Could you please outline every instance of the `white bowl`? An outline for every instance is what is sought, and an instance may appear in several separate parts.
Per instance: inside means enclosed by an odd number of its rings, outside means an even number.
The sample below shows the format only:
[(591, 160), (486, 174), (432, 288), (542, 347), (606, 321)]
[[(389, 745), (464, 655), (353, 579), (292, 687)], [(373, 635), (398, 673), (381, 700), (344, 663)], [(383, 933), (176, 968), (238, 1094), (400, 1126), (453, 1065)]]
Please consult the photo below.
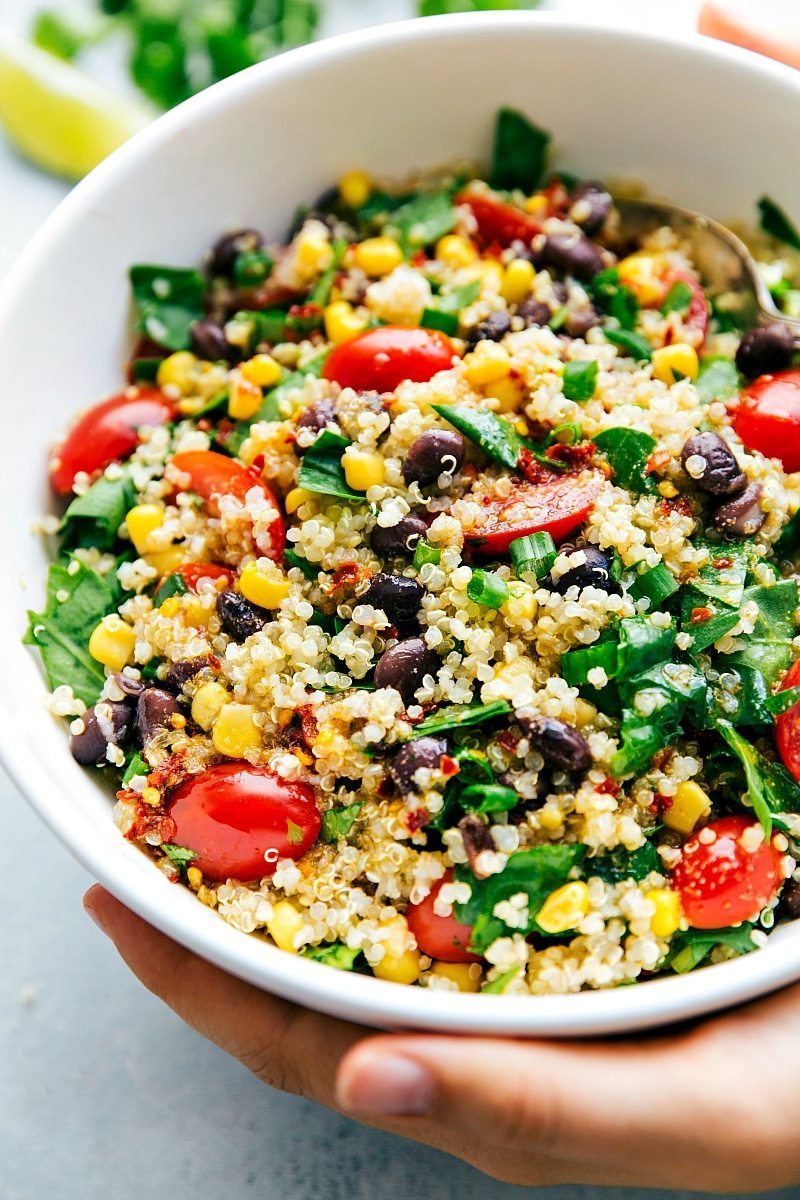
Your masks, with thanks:
[(112, 821), (109, 795), (68, 753), (65, 728), (44, 709), (45, 686), (35, 654), (20, 644), (27, 609), (41, 604), (48, 555), (29, 527), (51, 504), (44, 472), (47, 448), (74, 411), (116, 390), (129, 338), (126, 270), (133, 261), (193, 264), (220, 231), (243, 223), (279, 237), (299, 202), (311, 200), (350, 167), (392, 176), (466, 156), (486, 159), (495, 109), (503, 103), (517, 106), (555, 134), (559, 163), (583, 176), (637, 176), (656, 192), (723, 219), (752, 217), (756, 199), (764, 192), (800, 212), (794, 152), (800, 138), (800, 73), (703, 39), (677, 40), (603, 29), (548, 16), (520, 13), (426, 19), (336, 39), (280, 57), (219, 85), (164, 117), (118, 152), (68, 197), (26, 250), (0, 291), (0, 376), (6, 423), (0, 447), (2, 566), (0, 573), (0, 745), (6, 766), (41, 816), (91, 874), (142, 917), (209, 960), (262, 988), (337, 1016), (377, 1026), (505, 1034), (564, 1036), (615, 1033), (685, 1019), (749, 999), (800, 978), (800, 922), (780, 928), (759, 953), (689, 974), (604, 992), (536, 998), (457, 995), (407, 988), (326, 968), (290, 955), (234, 930), (182, 888), (170, 884), (143, 854), (122, 839)]

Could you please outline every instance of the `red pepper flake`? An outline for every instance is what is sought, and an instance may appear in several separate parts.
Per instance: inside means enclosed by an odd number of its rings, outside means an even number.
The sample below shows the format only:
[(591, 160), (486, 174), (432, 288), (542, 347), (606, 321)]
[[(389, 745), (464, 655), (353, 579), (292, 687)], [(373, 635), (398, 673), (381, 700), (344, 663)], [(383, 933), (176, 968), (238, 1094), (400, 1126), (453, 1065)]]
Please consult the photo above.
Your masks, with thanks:
[(457, 775), (460, 771), (460, 765), (456, 760), (448, 755), (442, 755), (440, 758), (440, 770), (443, 776), (447, 778)]
[(259, 476), (263, 470), (266, 462), (265, 454), (259, 453), (253, 460), (248, 469), (255, 475)]
[(652, 765), (654, 769), (663, 771), (674, 755), (672, 747), (664, 747), (655, 754), (652, 759)]
[(734, 560), (732, 558), (723, 556), (713, 560), (712, 564), (714, 568), (719, 570), (731, 568), (734, 564)]
[(528, 482), (537, 485), (553, 477), (553, 472), (539, 462), (528, 448), (524, 447), (520, 450), (518, 462), (518, 469)]
[(215, 671), (219, 671), (221, 668), (221, 662), (215, 654), (211, 653), (208, 656), (208, 660), (209, 664)]
[(428, 261), (426, 253), (422, 249), (418, 249), (410, 258), (410, 265), (416, 268), (422, 268)]
[(616, 797), (619, 793), (621, 789), (621, 784), (607, 776), (603, 781), (595, 785), (595, 791), (601, 794), (608, 794)]
[(659, 818), (673, 805), (674, 801), (673, 797), (666, 796), (660, 793), (656, 793), (653, 801), (649, 808), (650, 811)]
[(197, 422), (197, 426), (199, 430), (206, 432), (212, 428), (212, 422), (206, 417), (201, 417)]
[[(170, 842), (174, 839), (177, 829), (174, 820), (164, 811), (163, 807), (154, 808), (138, 802), (132, 825), (125, 834), (126, 840), (137, 841), (157, 834), (159, 843)], [(127, 792), (120, 795), (128, 795)]]
[(407, 811), (404, 815), (403, 822), (412, 834), (416, 832), (426, 825), (429, 820), (429, 814), (426, 808), (420, 807), (411, 811)]
[(666, 451), (658, 449), (652, 452), (647, 461), (645, 468), (645, 473), (649, 474), (663, 471), (668, 465), (671, 459), (670, 454)]
[(362, 580), (370, 577), (371, 573), (368, 569), (356, 562), (350, 562), (344, 564), (333, 573), (330, 585), (327, 590), (330, 595), (341, 587), (354, 586)]
[(707, 606), (701, 606), (692, 609), (690, 619), (692, 624), (700, 624), (705, 622), (711, 618), (714, 614), (714, 610)]
[(302, 737), (307, 747), (311, 749), (318, 735), (318, 723), (314, 713), (313, 706), (308, 703), (297, 708), (297, 714), (300, 720)]
[(159, 790), (163, 798), (170, 792), (188, 779), (193, 774), (185, 765), (185, 751), (177, 751), (151, 772), (148, 778), (149, 784)]
[(510, 730), (503, 730), (498, 736), (497, 741), (500, 746), (510, 754), (514, 754), (521, 738), (516, 733)]
[(570, 466), (579, 467), (584, 465), (591, 460), (597, 449), (594, 443), (590, 441), (583, 441), (573, 445), (558, 443), (552, 445), (544, 452), (547, 458)]
[(685, 497), (681, 496), (672, 499), (662, 499), (657, 507), (659, 512), (662, 516), (669, 517), (674, 511), (680, 515), (689, 517), (693, 515), (691, 505)]

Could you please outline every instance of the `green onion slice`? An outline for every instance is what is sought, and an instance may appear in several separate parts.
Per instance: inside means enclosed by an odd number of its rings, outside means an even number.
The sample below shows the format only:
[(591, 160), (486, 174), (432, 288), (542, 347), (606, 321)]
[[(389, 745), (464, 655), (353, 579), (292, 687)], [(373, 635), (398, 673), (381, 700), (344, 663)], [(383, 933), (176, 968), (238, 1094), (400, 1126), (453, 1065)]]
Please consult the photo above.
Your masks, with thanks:
[(470, 599), (482, 606), (493, 609), (499, 609), (509, 599), (509, 590), (508, 585), (502, 577), (493, 572), (482, 569), (478, 569), (473, 572), (472, 578), (467, 586), (467, 593)]
[(546, 532), (537, 532), (514, 540), (510, 545), (509, 550), (516, 577), (522, 580), (531, 575), (538, 581), (548, 574), (557, 556), (557, 552), (551, 535)]

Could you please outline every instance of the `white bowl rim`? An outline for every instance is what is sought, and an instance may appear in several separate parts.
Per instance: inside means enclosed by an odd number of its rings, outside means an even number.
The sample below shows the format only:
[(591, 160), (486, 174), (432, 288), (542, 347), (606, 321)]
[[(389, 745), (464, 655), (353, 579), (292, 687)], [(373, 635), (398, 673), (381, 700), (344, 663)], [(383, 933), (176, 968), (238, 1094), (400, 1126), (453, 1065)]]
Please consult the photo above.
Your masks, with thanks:
[[(120, 855), (112, 860), (75, 838), (67, 809), (34, 755), (14, 741), (12, 723), (0, 719), (0, 759), (31, 806), (92, 876), (146, 921), (202, 957), (256, 986), (317, 1010), (372, 1026), (500, 1035), (575, 1037), (630, 1032), (690, 1019), (750, 1000), (800, 979), (800, 942), (780, 946), (772, 942), (756, 953), (686, 975), (654, 979), (635, 986), (574, 994), (529, 997), (455, 994), (401, 986), (328, 968), (286, 953), (234, 929), (187, 894), (186, 904), (167, 901), (170, 884), (154, 869), (152, 884), (143, 886), (138, 864), (140, 852), (120, 839)], [(24, 281), (46, 263), (53, 245), (80, 225), (81, 215), (113, 182), (180, 129), (261, 85), (261, 79), (310, 72), (315, 64), (363, 52), (387, 42), (408, 45), (418, 40), (453, 39), (478, 27), (547, 30), (600, 40), (627, 41), (634, 53), (637, 45), (677, 47), (687, 54), (744, 66), (750, 73), (781, 80), (800, 97), (800, 72), (745, 50), (692, 34), (661, 34), (617, 27), (555, 13), (521, 12), (486, 12), (425, 18), (387, 24), (324, 40), (286, 53), (225, 80), (157, 119), (120, 148), (69, 193), (25, 248), (0, 285), (0, 329)], [(1, 630), (0, 638), (16, 638), (17, 630)]]

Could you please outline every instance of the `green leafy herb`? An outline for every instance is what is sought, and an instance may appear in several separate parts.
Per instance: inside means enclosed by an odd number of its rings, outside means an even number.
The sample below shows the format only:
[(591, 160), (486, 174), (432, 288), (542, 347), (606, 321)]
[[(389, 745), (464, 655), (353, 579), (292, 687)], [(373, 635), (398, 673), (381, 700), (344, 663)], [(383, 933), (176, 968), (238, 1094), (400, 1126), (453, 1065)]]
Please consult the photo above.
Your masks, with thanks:
[[(586, 847), (582, 845), (542, 845), (510, 855), (502, 872), (481, 880), (476, 879), (468, 867), (460, 866), (456, 868), (456, 879), (461, 882), (468, 882), (472, 890), (469, 900), (454, 907), (458, 921), (472, 926), (470, 949), (477, 953), (483, 953), (493, 941), (505, 934), (513, 932), (529, 933), (537, 928), (535, 918), (548, 896), (567, 881), (572, 871), (582, 863), (586, 853)], [(525, 893), (528, 898), (528, 915), (521, 929), (512, 930), (493, 913), (497, 904), (519, 893)]]
[(288, 568), (296, 568), (302, 571), (306, 578), (313, 582), (317, 580), (320, 568), (292, 549), (288, 548), (284, 550), (284, 560)]
[(407, 253), (434, 243), (453, 229), (456, 223), (456, 216), (450, 193), (445, 190), (433, 192), (421, 192), (395, 210), (391, 216), (387, 230), (396, 236)]
[(190, 863), (199, 857), (196, 852), (188, 848), (168, 843), (162, 843), (160, 848), (166, 856), (173, 864), (179, 868), (184, 869), (190, 865)]
[(313, 493), (332, 496), (358, 503), (365, 503), (365, 495), (351, 489), (347, 483), (341, 462), (342, 454), (349, 444), (349, 440), (326, 429), (318, 437), (303, 457), (299, 475), (299, 486)]
[(244, 442), (249, 435), (252, 424), (263, 421), (283, 421), (289, 414), (283, 410), (289, 406), (291, 393), (303, 388), (307, 376), (317, 377), (321, 375), (327, 356), (326, 352), (305, 363), (303, 368), (285, 375), (282, 380), (265, 394), (264, 400), (258, 412), (247, 421), (238, 422), (225, 440), (224, 449), (233, 456), (238, 455)]
[(63, 548), (89, 547), (93, 546), (104, 551), (111, 550), (117, 541), (117, 532), (135, 500), (135, 490), (127, 473), (123, 472), (118, 479), (110, 479), (103, 475), (83, 494), (73, 499), (66, 511), (59, 530)]
[(775, 553), (780, 556), (792, 556), (800, 547), (800, 509), (787, 522), (774, 546)]
[(467, 586), (467, 594), (470, 599), (481, 606), (496, 610), (501, 608), (509, 597), (509, 587), (505, 580), (495, 572), (478, 568), (473, 571), (472, 576)]
[(62, 11), (43, 10), (36, 16), (31, 33), (31, 41), (42, 49), (66, 61), (72, 61), (81, 50), (102, 40), (109, 31), (109, 22), (101, 16), (83, 8), (70, 6)]
[(359, 948), (351, 948), (340, 942), (333, 942), (312, 946), (305, 946), (301, 952), (301, 957), (335, 968), (349, 971), (354, 969), (355, 964), (361, 953)]
[(466, 811), (479, 814), (485, 814), (511, 811), (520, 801), (519, 794), (513, 789), (495, 783), (470, 785), (462, 790), (459, 795), (459, 802)]
[(133, 754), (127, 764), (123, 775), (122, 782), (123, 788), (127, 787), (133, 779), (139, 776), (149, 774), (150, 768), (147, 763), (138, 752)]
[(195, 270), (151, 265), (136, 265), (129, 271), (137, 317), (137, 328), (158, 344), (174, 351), (188, 349), (191, 343), (191, 327), (204, 316), (203, 303), (206, 284), (201, 274)]
[(257, 249), (243, 250), (237, 255), (233, 268), (233, 275), (235, 283), (242, 288), (256, 288), (265, 281), (273, 269), (274, 263), (270, 256), (262, 250)]
[(707, 548), (710, 556), (709, 561), (700, 571), (698, 575), (692, 582), (692, 589), (708, 598), (738, 609), (742, 602), (746, 577), (752, 558), (750, 545), (746, 542), (714, 543), (697, 538), (694, 543), (695, 549)]
[(69, 685), (76, 696), (89, 706), (97, 700), (105, 681), (104, 668), (89, 654), (88, 643), (93, 630), (106, 615), (116, 611), (120, 595), (115, 574), (101, 577), (76, 559), (66, 565), (60, 562), (52, 563), (48, 572), (46, 609), (42, 614), (29, 613), (29, 626), (24, 641), (39, 646), (51, 691), (61, 685)]
[(647, 463), (658, 442), (650, 435), (640, 431), (623, 427), (613, 427), (596, 435), (593, 440), (598, 449), (605, 455), (614, 472), (614, 483), (633, 492), (657, 492), (657, 481), (646, 470)]
[(650, 842), (646, 842), (635, 851), (628, 851), (622, 846), (586, 859), (584, 869), (587, 879), (596, 876), (611, 884), (615, 884), (630, 879), (641, 882), (654, 872), (663, 872), (663, 867), (655, 846)]
[(150, 382), (152, 383), (156, 382), (159, 368), (164, 358), (151, 357), (134, 359), (130, 365), (132, 377), (134, 383)]
[(691, 665), (683, 663), (661, 662), (629, 679), (620, 681), (619, 692), (623, 707), (620, 731), (620, 747), (611, 760), (611, 774), (618, 777), (647, 769), (654, 753), (675, 740), (681, 731), (681, 721), (687, 711), (696, 719), (703, 711), (707, 690), (705, 677)]
[(588, 286), (589, 291), (600, 309), (617, 320), (622, 330), (634, 330), (640, 309), (638, 300), (634, 292), (626, 285), (620, 283), (618, 269), (610, 268), (597, 274)]
[(768, 760), (749, 742), (725, 720), (718, 720), (716, 726), (719, 733), (742, 764), (749, 796), (755, 815), (761, 823), (767, 838), (772, 835), (772, 815), (784, 812), (797, 812), (800, 808), (800, 787), (782, 765)]
[(159, 607), (169, 598), (173, 596), (179, 596), (187, 594), (189, 589), (182, 575), (179, 571), (173, 571), (160, 583), (154, 595), (153, 600), (155, 606)]
[(745, 589), (742, 599), (744, 605), (755, 605), (758, 611), (752, 632), (738, 639), (741, 648), (720, 660), (729, 664), (751, 667), (761, 672), (768, 684), (773, 684), (781, 673), (789, 666), (793, 656), (791, 642), (797, 631), (796, 614), (798, 603), (798, 590), (796, 580), (791, 579), (780, 581), (771, 586), (757, 586)]
[(458, 773), (448, 780), (444, 791), (442, 808), (429, 823), (430, 827), (441, 832), (455, 823), (455, 811), (463, 806), (461, 802), (461, 795), (471, 787), (483, 787), (494, 784), (494, 776), (485, 754), (465, 747), (457, 747), (453, 752), (453, 757), (458, 764)]
[(509, 983), (520, 974), (521, 966), (517, 965), (502, 973), (493, 980), (484, 984), (481, 989), (481, 994), (501, 994), (505, 992)]
[(465, 405), (441, 405), (433, 404), (434, 410), (483, 451), (491, 458), (510, 470), (515, 470), (524, 444), (511, 423), (485, 409), (475, 408)]
[(692, 637), (692, 654), (699, 654), (725, 635), (739, 622), (739, 610), (714, 602), (693, 587), (684, 589), (681, 613), (681, 629)]
[(741, 385), (741, 377), (733, 360), (721, 355), (703, 356), (700, 361), (698, 374), (694, 384), (701, 402), (708, 403), (714, 400), (726, 401), (738, 395)]
[(661, 306), (661, 311), (665, 316), (672, 312), (682, 313), (687, 310), (693, 298), (693, 290), (685, 280), (676, 280), (670, 288)]
[(680, 585), (662, 561), (654, 567), (647, 570), (636, 576), (629, 588), (629, 594), (634, 599), (646, 598), (650, 600), (651, 609), (655, 610), (678, 591)]
[(800, 686), (794, 686), (780, 691), (768, 697), (765, 702), (765, 706), (771, 715), (776, 716), (781, 714), (787, 711), (800, 701)]
[(678, 973), (687, 973), (696, 967), (718, 946), (725, 946), (736, 955), (743, 955), (758, 948), (752, 937), (753, 927), (752, 923), (744, 923), (740, 926), (715, 930), (690, 929), (677, 934), (672, 941), (670, 952), (665, 963)]
[(766, 681), (760, 670), (744, 665), (727, 667), (721, 674), (715, 671), (713, 681), (709, 682), (710, 703), (706, 727), (713, 727), (718, 719), (725, 719), (737, 726), (768, 726), (772, 724), (772, 715), (768, 705), (769, 693)]
[(292, 845), (300, 845), (303, 840), (303, 829), (289, 818), (286, 822), (287, 828), (287, 838)]
[(563, 389), (565, 398), (577, 402), (584, 402), (592, 398), (595, 392), (599, 368), (597, 362), (593, 360), (574, 360), (566, 363), (564, 367), (563, 380)]
[(496, 120), (490, 181), (493, 187), (507, 190), (520, 189), (531, 193), (539, 186), (545, 170), (548, 151), (551, 139), (549, 134), (531, 122), (519, 111), (505, 107), (499, 110)]
[(362, 807), (362, 802), (355, 802), (348, 805), (336, 807), (328, 810), (323, 814), (321, 834), (322, 840), (331, 844), (337, 844), (339, 840), (347, 837), (359, 815)]
[(758, 202), (761, 229), (770, 236), (796, 249), (800, 249), (800, 233), (788, 215), (771, 199), (767, 196), (762, 196)]
[(487, 704), (459, 705), (444, 706), (426, 718), (416, 726), (412, 735), (414, 739), (423, 736), (437, 734), (483, 723), (511, 713), (513, 708), (505, 701), (498, 700)]
[(625, 355), (637, 361), (649, 362), (652, 357), (652, 345), (644, 336), (625, 329), (615, 330), (604, 328), (603, 332), (606, 339), (624, 351)]

